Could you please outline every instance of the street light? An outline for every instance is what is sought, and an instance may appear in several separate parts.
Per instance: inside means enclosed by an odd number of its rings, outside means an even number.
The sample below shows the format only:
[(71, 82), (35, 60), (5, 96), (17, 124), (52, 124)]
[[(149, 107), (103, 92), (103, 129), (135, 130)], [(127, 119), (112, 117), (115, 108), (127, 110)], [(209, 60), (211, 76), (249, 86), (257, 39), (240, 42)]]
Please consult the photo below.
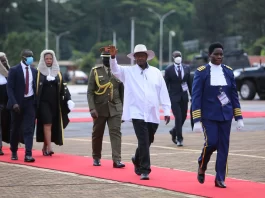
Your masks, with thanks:
[(160, 42), (159, 57), (159, 69), (162, 70), (163, 53), (163, 23), (166, 17), (167, 17), (171, 14), (176, 12), (175, 10), (171, 10), (165, 14), (161, 16), (161, 15), (155, 12), (152, 8), (148, 8), (148, 11), (153, 13), (159, 18), (160, 22)]
[(171, 30), (170, 32), (169, 30), (169, 61), (168, 61), (170, 65), (172, 62), (172, 37), (173, 37), (177, 34), (175, 32)]
[(48, 21), (48, 0), (45, 0), (45, 48), (48, 49), (49, 47), (49, 40), (48, 35), (49, 31), (48, 24), (49, 26)]
[(117, 47), (116, 33), (117, 32), (113, 31), (113, 46)]
[(60, 60), (60, 38), (65, 35), (70, 34), (70, 31), (66, 31), (64, 32), (63, 32), (57, 35), (58, 34), (55, 34), (56, 42), (56, 55), (58, 60)]
[[(134, 49), (135, 35), (135, 20), (133, 16), (131, 19), (131, 52), (132, 54)], [(131, 65), (135, 64), (134, 63), (134, 61), (132, 58), (131, 60)]]

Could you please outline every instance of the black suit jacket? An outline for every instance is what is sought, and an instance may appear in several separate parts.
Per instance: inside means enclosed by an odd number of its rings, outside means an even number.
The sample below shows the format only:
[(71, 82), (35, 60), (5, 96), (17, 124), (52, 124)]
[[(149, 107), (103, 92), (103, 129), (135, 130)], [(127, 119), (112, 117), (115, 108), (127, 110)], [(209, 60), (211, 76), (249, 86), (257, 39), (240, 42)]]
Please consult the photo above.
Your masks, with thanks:
[[(23, 71), (22, 66), (23, 65), (19, 64), (18, 65), (11, 67), (8, 74), (7, 87), (8, 100), (7, 107), (8, 109), (12, 109), (13, 107), (13, 105), (18, 104), (20, 107), (22, 104), (22, 102), (24, 98), (25, 84), (25, 80)], [(31, 67), (32, 74), (33, 80), (33, 88), (34, 96), (35, 98), (36, 88), (36, 83), (37, 71), (35, 68)]]
[(182, 80), (176, 73), (174, 64), (169, 66), (165, 69), (165, 80), (168, 90), (171, 101), (172, 102), (178, 102), (182, 99), (188, 102), (188, 93), (187, 91), (183, 92), (181, 84), (185, 82), (187, 83), (189, 92), (191, 96), (192, 85), (191, 87), (190, 70), (190, 69), (188, 66), (182, 65), (184, 72), (184, 76)]

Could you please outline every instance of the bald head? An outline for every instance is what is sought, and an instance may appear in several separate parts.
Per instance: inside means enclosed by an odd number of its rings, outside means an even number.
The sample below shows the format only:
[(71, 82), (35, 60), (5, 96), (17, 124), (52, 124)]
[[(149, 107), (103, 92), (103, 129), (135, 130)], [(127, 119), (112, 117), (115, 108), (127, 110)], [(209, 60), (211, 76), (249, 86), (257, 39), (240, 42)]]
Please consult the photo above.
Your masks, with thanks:
[(172, 54), (173, 58), (180, 57), (182, 57), (182, 55), (180, 51), (174, 51)]
[(23, 50), (22, 50), (21, 54), (22, 60), (26, 58), (27, 57), (33, 57), (33, 52), (29, 49), (25, 49)]

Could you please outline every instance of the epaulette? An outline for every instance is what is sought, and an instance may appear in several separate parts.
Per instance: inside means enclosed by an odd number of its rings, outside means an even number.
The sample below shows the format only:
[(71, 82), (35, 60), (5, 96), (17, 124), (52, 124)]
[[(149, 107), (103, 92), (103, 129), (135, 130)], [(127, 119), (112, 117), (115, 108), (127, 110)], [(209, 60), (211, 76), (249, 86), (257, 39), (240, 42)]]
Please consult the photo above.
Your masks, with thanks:
[(198, 71), (202, 71), (207, 67), (203, 66), (201, 66), (197, 68)]
[(100, 66), (96, 66), (91, 69), (94, 69), (99, 68), (104, 66), (101, 65)]
[(228, 69), (233, 70), (232, 68), (226, 65), (224, 66), (228, 68)]

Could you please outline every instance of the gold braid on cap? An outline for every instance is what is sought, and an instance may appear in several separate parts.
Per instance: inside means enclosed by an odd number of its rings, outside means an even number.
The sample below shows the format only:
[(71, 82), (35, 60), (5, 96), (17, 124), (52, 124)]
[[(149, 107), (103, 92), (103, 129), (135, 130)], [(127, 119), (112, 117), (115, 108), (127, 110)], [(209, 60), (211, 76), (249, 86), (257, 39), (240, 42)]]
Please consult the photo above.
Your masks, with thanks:
[[(99, 79), (97, 71), (97, 69), (94, 69), (95, 80), (97, 85), (99, 88), (98, 90), (94, 92), (97, 95), (101, 95), (105, 94), (108, 88), (111, 89), (110, 92), (111, 102), (113, 98), (113, 84), (111, 82), (105, 83), (107, 84), (102, 85), (99, 83)], [(102, 89), (104, 90), (100, 92), (101, 89)]]

